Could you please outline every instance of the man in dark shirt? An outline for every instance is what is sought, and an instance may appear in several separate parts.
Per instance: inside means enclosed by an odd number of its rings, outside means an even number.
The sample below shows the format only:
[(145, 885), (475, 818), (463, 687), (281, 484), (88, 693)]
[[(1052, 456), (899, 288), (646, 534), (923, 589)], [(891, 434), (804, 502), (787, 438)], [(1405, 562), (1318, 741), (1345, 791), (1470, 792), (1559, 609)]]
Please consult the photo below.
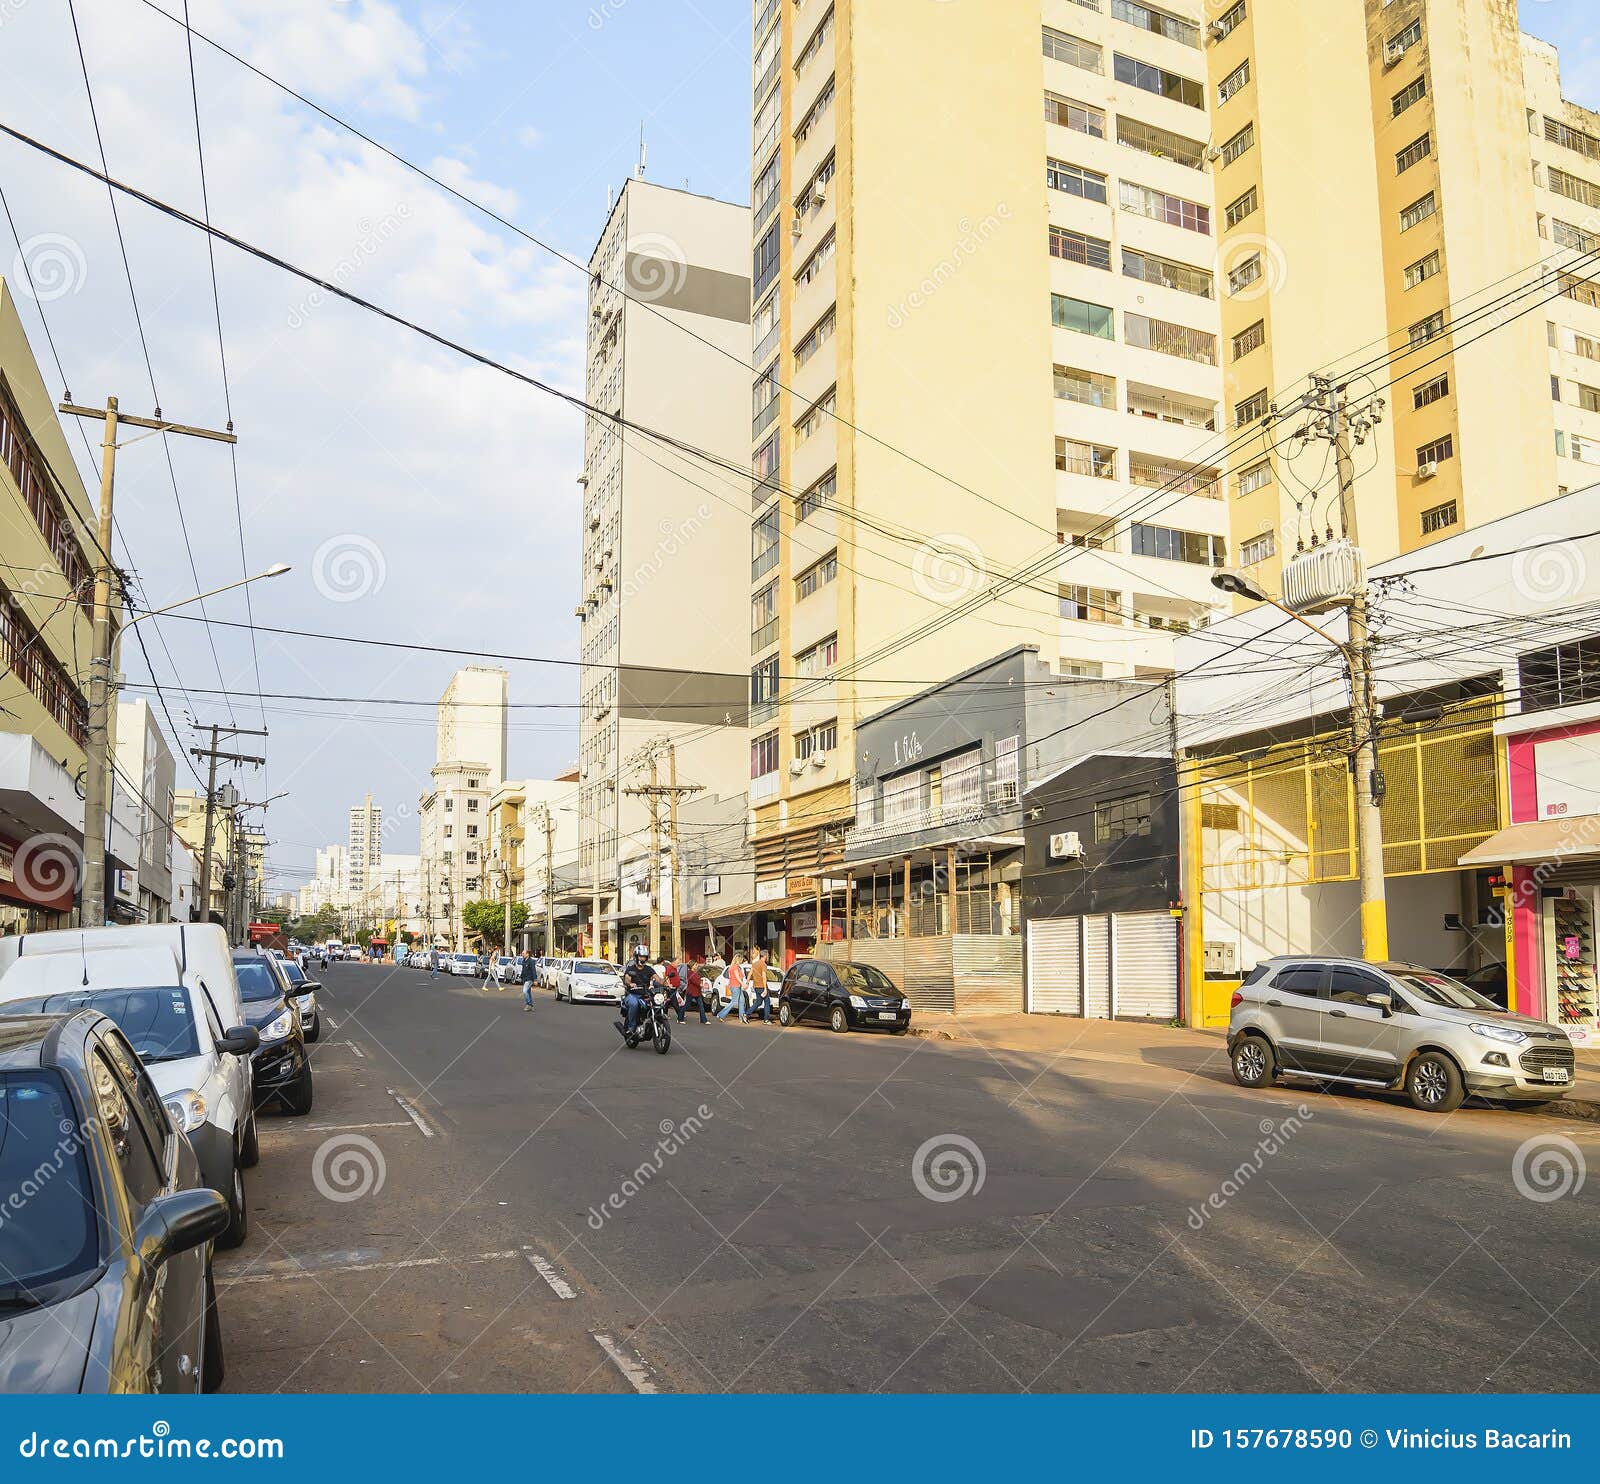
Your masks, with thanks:
[(635, 947), (630, 963), (623, 971), (624, 995), (623, 1004), (627, 1032), (632, 1035), (637, 1032), (640, 1015), (647, 1007), (649, 995), (653, 994), (659, 975), (649, 961), (647, 951), (642, 943)]

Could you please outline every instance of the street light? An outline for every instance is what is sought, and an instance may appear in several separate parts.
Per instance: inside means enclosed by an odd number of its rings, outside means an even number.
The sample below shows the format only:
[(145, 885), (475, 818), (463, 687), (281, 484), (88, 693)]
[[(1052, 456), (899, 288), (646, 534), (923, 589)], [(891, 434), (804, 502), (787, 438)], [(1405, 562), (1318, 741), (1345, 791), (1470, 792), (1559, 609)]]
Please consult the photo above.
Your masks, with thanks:
[(128, 620), (123, 626), (124, 631), (147, 618), (151, 618), (258, 581), (281, 576), (293, 570), (289, 563), (277, 563), (264, 571), (175, 602), (154, 610), (147, 610)]
[(1344, 661), (1351, 698), (1351, 726), (1354, 768), (1358, 871), (1361, 891), (1361, 923), (1363, 958), (1373, 962), (1385, 962), (1389, 958), (1381, 804), (1386, 785), (1378, 761), (1376, 706), (1368, 648), (1367, 594), (1362, 586), (1340, 602), (1347, 610), (1348, 640), (1342, 640), (1273, 597), (1255, 580), (1235, 571), (1221, 568), (1212, 574), (1211, 582), (1219, 591), (1276, 608), (1337, 648)]

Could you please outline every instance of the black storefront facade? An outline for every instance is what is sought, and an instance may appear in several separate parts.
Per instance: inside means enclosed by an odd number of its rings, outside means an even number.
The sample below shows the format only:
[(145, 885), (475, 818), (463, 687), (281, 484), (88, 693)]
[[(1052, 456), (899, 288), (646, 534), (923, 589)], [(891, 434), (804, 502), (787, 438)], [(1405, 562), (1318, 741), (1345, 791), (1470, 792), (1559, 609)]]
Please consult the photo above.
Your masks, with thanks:
[(1021, 894), (1026, 946), (1025, 1009), (1032, 1013), (1165, 1021), (1179, 1018), (1183, 1008), (1180, 895), (1180, 814), (1174, 765), (1170, 757), (1099, 752), (1073, 763), (1030, 788), (1024, 798), (1024, 842)]

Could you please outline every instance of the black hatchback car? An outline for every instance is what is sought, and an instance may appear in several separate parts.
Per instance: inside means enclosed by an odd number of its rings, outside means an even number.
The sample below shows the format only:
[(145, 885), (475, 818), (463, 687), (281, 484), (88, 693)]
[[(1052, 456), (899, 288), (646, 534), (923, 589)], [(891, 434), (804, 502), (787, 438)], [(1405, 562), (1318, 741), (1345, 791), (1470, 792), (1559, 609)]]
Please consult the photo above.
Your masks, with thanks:
[(0, 1394), (190, 1393), (216, 1389), (224, 1376), (221, 1333), (211, 1268), (212, 1243), (229, 1225), (225, 1197), (203, 1186), (193, 1149), (173, 1125), (130, 1044), (108, 1017), (87, 1011), (68, 1016), (22, 1016), (0, 1019)]
[(784, 1027), (807, 1020), (826, 1023), (836, 1032), (871, 1029), (907, 1033), (911, 1022), (911, 1004), (883, 971), (872, 964), (800, 959), (786, 973), (780, 991), (778, 1018)]
[(240, 949), (231, 955), (247, 1023), (258, 1031), (262, 1042), (252, 1058), (255, 1107), (278, 1101), (293, 1115), (310, 1114), (313, 1104), (313, 1077), (295, 991), (277, 960), (256, 950)]

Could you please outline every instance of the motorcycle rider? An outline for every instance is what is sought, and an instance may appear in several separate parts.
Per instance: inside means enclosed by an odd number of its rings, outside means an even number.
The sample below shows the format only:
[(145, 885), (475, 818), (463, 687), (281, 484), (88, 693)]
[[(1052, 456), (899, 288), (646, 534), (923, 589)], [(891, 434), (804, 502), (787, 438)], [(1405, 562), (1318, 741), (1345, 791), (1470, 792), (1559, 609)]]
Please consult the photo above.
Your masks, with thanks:
[(624, 990), (623, 1003), (626, 1031), (631, 1036), (637, 1033), (640, 1017), (646, 1008), (658, 982), (663, 982), (658, 971), (650, 964), (646, 947), (642, 943), (635, 946), (630, 963), (623, 972)]

